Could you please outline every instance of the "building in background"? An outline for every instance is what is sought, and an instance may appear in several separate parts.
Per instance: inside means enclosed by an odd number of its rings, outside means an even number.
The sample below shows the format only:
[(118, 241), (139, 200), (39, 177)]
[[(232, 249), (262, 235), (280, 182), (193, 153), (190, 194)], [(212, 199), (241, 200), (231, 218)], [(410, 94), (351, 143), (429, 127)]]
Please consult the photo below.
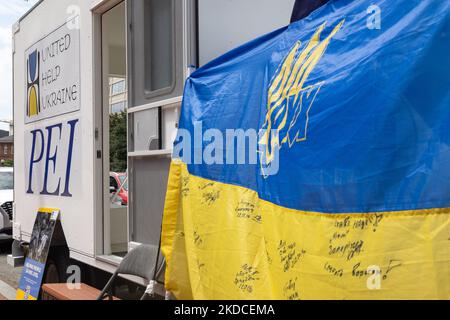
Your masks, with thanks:
[(14, 151), (14, 137), (12, 136), (7, 136), (0, 138), (0, 163), (10, 162), (13, 161)]
[(14, 126), (13, 124), (13, 120), (6, 120), (0, 119), (1, 128), (0, 129), (0, 138), (2, 138), (9, 135), (10, 136), (14, 135), (13, 134), (13, 130)]
[(110, 77), (109, 82), (110, 87), (109, 102), (109, 110), (110, 114), (114, 113), (118, 113), (126, 110), (127, 106), (127, 93), (126, 82), (124, 78)]

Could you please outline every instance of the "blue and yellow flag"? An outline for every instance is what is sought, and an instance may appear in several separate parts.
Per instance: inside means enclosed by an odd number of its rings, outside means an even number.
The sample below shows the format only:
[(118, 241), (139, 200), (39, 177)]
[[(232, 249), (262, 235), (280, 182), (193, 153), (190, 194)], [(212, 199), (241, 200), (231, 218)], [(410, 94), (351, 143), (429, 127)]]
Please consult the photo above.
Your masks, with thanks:
[(198, 70), (187, 80), (167, 192), (163, 224), (162, 249), (167, 261), (166, 287), (179, 299), (450, 299), (450, 2), (438, 0), (332, 0), (305, 19), (257, 39), (222, 56)]

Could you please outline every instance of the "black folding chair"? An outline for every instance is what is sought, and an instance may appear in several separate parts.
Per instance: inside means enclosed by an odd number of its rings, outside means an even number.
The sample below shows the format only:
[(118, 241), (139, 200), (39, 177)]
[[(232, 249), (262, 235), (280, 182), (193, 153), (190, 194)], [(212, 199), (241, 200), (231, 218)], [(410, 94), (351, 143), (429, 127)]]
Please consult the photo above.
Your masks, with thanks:
[[(162, 287), (164, 276), (164, 269), (165, 262), (157, 246), (149, 245), (141, 245), (131, 250), (125, 257), (124, 257), (119, 266), (106, 285), (97, 299), (98, 300), (103, 300), (106, 298), (112, 299), (113, 295), (112, 289), (116, 280), (119, 275), (129, 275), (136, 276), (148, 281), (149, 285), (141, 300), (143, 300), (155, 297), (155, 291), (158, 291), (154, 286), (158, 286)], [(159, 290), (159, 295), (163, 298), (164, 296), (163, 290)]]

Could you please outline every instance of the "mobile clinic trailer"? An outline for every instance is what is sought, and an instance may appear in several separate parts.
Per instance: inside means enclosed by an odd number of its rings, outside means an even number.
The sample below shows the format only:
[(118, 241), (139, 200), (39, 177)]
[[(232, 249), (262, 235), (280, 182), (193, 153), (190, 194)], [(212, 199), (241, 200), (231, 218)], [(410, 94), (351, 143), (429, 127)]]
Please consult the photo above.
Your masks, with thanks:
[[(61, 229), (47, 262), (47, 281), (63, 281), (69, 257), (93, 270), (113, 271), (127, 250), (141, 243), (158, 245), (171, 150), (177, 124), (184, 82), (192, 70), (236, 46), (288, 23), (294, 0), (248, 0), (127, 0), (44, 0), (39, 2), (13, 26), (13, 68), (15, 147), (15, 176), (13, 236), (15, 240), (9, 262), (17, 265), (23, 255), (19, 249), (29, 241), (38, 207), (60, 208)], [(110, 114), (126, 110), (127, 131), (126, 178), (121, 188), (128, 188), (128, 203), (117, 201), (110, 160)]]

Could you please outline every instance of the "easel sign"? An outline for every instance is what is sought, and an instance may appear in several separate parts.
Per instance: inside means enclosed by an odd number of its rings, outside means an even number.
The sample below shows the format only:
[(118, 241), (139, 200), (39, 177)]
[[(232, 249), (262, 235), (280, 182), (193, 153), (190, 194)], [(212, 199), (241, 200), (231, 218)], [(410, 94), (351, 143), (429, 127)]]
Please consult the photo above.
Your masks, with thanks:
[(57, 220), (59, 219), (60, 211), (59, 209), (47, 208), (40, 208), (37, 214), (33, 229), (29, 246), (29, 252), (27, 257), (25, 260), (23, 269), (16, 296), (16, 300), (37, 300), (38, 298), (50, 246)]

